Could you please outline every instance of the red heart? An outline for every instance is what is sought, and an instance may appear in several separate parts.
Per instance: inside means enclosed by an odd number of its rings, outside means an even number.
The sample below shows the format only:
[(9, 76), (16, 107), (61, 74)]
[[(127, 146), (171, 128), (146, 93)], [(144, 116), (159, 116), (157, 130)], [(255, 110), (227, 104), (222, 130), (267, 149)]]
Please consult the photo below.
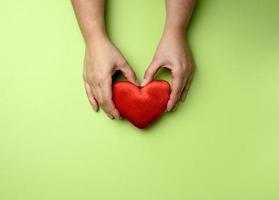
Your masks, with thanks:
[(155, 80), (143, 87), (139, 87), (127, 81), (122, 81), (114, 83), (113, 88), (113, 100), (117, 109), (120, 113), (120, 115), (126, 118), (134, 125), (139, 128), (145, 128), (159, 117), (161, 113), (165, 111), (169, 97), (170, 93), (170, 87), (168, 82), (163, 80)]

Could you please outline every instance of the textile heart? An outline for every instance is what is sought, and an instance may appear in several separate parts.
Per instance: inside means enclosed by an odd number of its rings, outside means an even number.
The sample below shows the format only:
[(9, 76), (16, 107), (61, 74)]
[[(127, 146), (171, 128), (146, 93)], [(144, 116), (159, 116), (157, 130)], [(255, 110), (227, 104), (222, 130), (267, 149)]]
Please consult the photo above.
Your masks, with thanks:
[(127, 81), (121, 81), (114, 83), (113, 88), (113, 100), (117, 109), (120, 113), (121, 116), (129, 120), (135, 126), (142, 129), (146, 127), (156, 120), (166, 109), (170, 94), (170, 86), (168, 82), (163, 80), (154, 80), (148, 84), (143, 87), (139, 87)]

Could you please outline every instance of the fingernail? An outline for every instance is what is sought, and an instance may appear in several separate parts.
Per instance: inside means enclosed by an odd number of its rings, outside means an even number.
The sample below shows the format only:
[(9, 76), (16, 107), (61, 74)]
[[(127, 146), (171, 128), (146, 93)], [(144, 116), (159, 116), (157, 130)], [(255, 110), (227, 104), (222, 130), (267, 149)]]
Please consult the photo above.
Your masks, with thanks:
[(136, 81), (136, 85), (139, 86), (140, 86), (140, 83), (137, 79)]
[(97, 112), (97, 109), (92, 105), (91, 104), (92, 109), (96, 112)]
[(122, 119), (121, 116), (117, 116), (116, 118), (117, 120), (121, 120)]
[(145, 86), (147, 82), (146, 78), (145, 80), (144, 78), (141, 84), (141, 86)]
[(112, 115), (108, 114), (107, 115), (108, 117), (113, 120), (114, 118)]

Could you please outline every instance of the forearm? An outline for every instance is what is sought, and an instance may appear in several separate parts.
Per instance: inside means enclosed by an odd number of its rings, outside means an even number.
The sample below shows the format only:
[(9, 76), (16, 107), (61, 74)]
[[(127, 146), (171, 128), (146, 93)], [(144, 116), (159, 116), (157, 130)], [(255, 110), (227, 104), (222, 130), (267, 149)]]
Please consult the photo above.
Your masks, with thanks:
[(166, 15), (165, 28), (165, 32), (172, 31), (174, 31), (180, 33), (184, 33), (186, 30), (189, 22), (191, 18), (192, 14), (195, 4), (196, 0), (166, 0), (166, 10), (167, 14)]
[(86, 44), (94, 42), (99, 40), (104, 37), (106, 37), (105, 25), (104, 16), (104, 8), (105, 0), (71, 0), (78, 22), (79, 25)]

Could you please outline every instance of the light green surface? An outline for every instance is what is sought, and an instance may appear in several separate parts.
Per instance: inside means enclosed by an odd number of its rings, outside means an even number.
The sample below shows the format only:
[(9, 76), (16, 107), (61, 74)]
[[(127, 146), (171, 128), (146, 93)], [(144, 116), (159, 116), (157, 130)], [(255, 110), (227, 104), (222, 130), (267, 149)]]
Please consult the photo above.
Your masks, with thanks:
[[(166, 114), (159, 122), (146, 131), (138, 130), (125, 121), (111, 121), (101, 112), (96, 114), (91, 109), (85, 95), (82, 79), (82, 62), (84, 50), (83, 42), (69, 0), (47, 0), (7, 1), (1, 0), (0, 13), (0, 144), (0, 200), (9, 200), (176, 200), (279, 200), (279, 122), (279, 72), (278, 59), (279, 53), (278, 0), (236, 0), (209, 0), (199, 1), (189, 32), (189, 37), (197, 68), (187, 102), (181, 105), (175, 113)], [(162, 31), (165, 13), (163, 0), (109, 0), (107, 10), (108, 29), (112, 39), (125, 55), (140, 79), (152, 57)]]

